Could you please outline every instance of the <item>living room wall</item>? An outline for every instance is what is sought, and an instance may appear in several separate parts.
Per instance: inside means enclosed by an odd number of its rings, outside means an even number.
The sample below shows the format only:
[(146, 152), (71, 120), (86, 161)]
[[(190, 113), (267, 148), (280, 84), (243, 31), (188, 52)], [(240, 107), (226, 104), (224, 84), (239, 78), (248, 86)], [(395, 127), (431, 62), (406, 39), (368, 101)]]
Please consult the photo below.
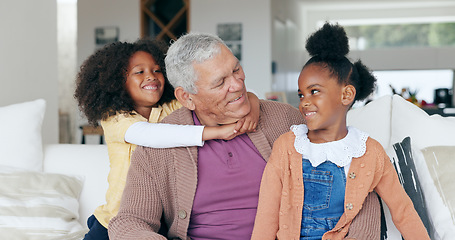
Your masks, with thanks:
[[(140, 36), (140, 0), (129, 1), (119, 0), (78, 0), (77, 3), (77, 61), (77, 68), (78, 70), (83, 61), (97, 49), (97, 45), (95, 41), (95, 29), (101, 27), (118, 27), (119, 31), (119, 41), (136, 41)], [(81, 130), (79, 126), (87, 122), (85, 118), (75, 109), (77, 112), (75, 121), (73, 143), (81, 143)]]
[[(58, 143), (58, 107), (57, 54), (57, 29), (56, 0), (23, 0), (21, 1), (11, 0), (0, 1), (0, 29), (1, 33), (0, 44), (0, 72), (1, 76), (0, 81), (0, 106), (34, 100), (40, 98), (45, 99), (47, 104), (42, 130), (43, 134), (43, 143)], [(10, 117), (14, 118), (14, 116), (0, 116), (3, 117)]]
[(191, 0), (190, 9), (190, 27), (191, 31), (212, 33), (217, 35), (217, 28), (218, 24), (233, 23), (241, 23), (242, 29), (241, 49), (242, 53), (241, 63), (244, 69), (246, 76), (246, 84), (248, 88), (256, 93), (260, 98), (264, 98), (266, 92), (270, 91), (272, 78), (271, 71), (271, 7), (271, 0), (252, 0), (248, 1), (236, 0)]

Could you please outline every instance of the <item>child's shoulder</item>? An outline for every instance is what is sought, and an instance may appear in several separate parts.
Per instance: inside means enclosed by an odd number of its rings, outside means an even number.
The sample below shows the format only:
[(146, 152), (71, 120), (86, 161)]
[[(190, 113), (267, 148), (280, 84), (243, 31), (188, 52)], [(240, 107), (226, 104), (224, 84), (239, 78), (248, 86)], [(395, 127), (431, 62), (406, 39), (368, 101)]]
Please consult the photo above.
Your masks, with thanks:
[(367, 148), (371, 148), (369, 147), (376, 149), (380, 149), (384, 150), (383, 146), (375, 139), (370, 136), (369, 136), (366, 142)]
[(159, 106), (163, 108), (164, 109), (168, 109), (172, 111), (174, 111), (181, 108), (182, 107), (184, 106), (178, 101), (179, 100), (174, 99), (169, 102), (164, 103)]
[(274, 144), (275, 145), (289, 146), (293, 146), (293, 144), (295, 140), (296, 137), (294, 132), (290, 130), (291, 131), (287, 131), (289, 132), (284, 133), (278, 137)]
[(115, 124), (131, 122), (147, 121), (148, 120), (141, 115), (134, 111), (130, 112), (116, 112), (116, 114), (111, 116), (106, 119), (101, 121), (102, 126), (103, 125), (110, 124)]

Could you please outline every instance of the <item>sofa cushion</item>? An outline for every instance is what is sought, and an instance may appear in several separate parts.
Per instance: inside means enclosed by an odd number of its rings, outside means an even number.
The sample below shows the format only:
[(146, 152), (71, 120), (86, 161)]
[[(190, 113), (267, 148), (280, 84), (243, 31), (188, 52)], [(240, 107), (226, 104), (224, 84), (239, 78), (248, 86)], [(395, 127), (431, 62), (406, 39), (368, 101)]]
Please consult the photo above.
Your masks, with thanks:
[(45, 109), (45, 100), (42, 99), (0, 107), (0, 131), (1, 135), (0, 140), (0, 153), (1, 151), (0, 165), (8, 166), (16, 168), (20, 168), (25, 170), (38, 171), (42, 171), (43, 150), (41, 132)]
[(0, 231), (3, 239), (52, 239), (56, 238), (71, 239), (81, 239), (87, 231), (78, 221), (78, 199), (82, 186), (82, 182), (78, 179), (66, 175), (27, 171), (19, 171), (3, 172), (7, 168), (2, 168), (0, 175)]
[(420, 154), (419, 157), (424, 159), (421, 164), (426, 166), (426, 168), (417, 166), (421, 182), (426, 181), (426, 184), (422, 184), (423, 189), (427, 200), (428, 200), (428, 206), (435, 227), (436, 225), (436, 232), (439, 236), (439, 239), (452, 239), (455, 234), (455, 209), (453, 208), (455, 205), (455, 185), (453, 185), (455, 169), (455, 146), (431, 146), (423, 149), (416, 155)]
[(355, 127), (370, 134), (370, 136), (379, 142), (386, 150), (390, 143), (391, 123), (391, 112), (392, 96), (384, 96), (373, 101), (362, 107), (351, 109), (348, 113), (347, 120), (347, 124)]

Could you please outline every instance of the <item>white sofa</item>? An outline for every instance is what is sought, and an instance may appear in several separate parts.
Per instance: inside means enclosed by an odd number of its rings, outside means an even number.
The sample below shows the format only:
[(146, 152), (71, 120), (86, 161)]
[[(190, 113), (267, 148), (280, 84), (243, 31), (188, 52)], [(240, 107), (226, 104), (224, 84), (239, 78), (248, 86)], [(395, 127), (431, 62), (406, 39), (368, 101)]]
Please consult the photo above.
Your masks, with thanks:
[[(43, 100), (34, 101), (0, 108), (0, 133), (6, 132), (10, 129), (16, 129), (23, 124), (15, 119), (5, 123), (3, 116), (23, 114), (22, 119), (36, 119), (36, 121), (24, 121), (31, 125), (36, 125), (24, 130), (24, 134), (11, 136), (14, 141), (4, 142), (0, 139), (0, 148), (10, 160), (0, 159), (0, 209), (0, 236), (10, 236), (6, 239), (39, 239), (28, 236), (44, 234), (42, 230), (43, 226), (61, 226), (60, 229), (48, 229), (48, 235), (42, 238), (61, 237), (65, 239), (81, 239), (86, 230), (86, 220), (97, 206), (104, 203), (104, 195), (107, 188), (107, 177), (109, 169), (106, 145), (56, 144), (42, 146), (40, 138), (40, 128), (45, 104)], [(348, 115), (348, 124), (355, 126), (367, 132), (382, 144), (393, 161), (402, 161), (397, 155), (397, 150), (393, 146), (409, 136), (411, 138), (412, 156), (426, 203), (425, 210), (432, 225), (432, 239), (452, 239), (455, 234), (455, 210), (451, 207), (455, 205), (455, 189), (451, 186), (452, 174), (455, 169), (455, 156), (455, 118), (451, 117), (429, 116), (419, 108), (398, 96), (387, 96), (374, 101), (363, 107), (351, 110)], [(34, 175), (25, 184), (40, 184), (53, 176), (65, 178), (66, 187), (80, 186), (73, 189), (68, 206), (60, 206), (60, 211), (69, 213), (62, 216), (51, 216), (57, 219), (55, 224), (43, 223), (50, 220), (42, 216), (27, 216), (27, 221), (21, 216), (8, 216), (2, 213), (2, 208), (6, 205), (10, 208), (15, 208), (22, 204), (28, 209), (26, 202), (33, 201), (29, 198), (20, 201), (4, 200), (7, 196), (2, 192), (5, 178), (10, 181), (8, 177), (22, 171), (41, 176), (39, 182)], [(390, 215), (386, 209), (388, 239), (401, 240), (399, 233), (390, 221)], [(21, 191), (23, 187), (12, 187), (7, 191)], [(55, 198), (54, 204), (59, 205), (60, 198)], [(67, 176), (76, 182), (66, 181)], [(56, 211), (54, 207), (49, 212)], [(14, 211), (8, 215), (15, 215)], [(66, 201), (64, 196), (61, 201)]]

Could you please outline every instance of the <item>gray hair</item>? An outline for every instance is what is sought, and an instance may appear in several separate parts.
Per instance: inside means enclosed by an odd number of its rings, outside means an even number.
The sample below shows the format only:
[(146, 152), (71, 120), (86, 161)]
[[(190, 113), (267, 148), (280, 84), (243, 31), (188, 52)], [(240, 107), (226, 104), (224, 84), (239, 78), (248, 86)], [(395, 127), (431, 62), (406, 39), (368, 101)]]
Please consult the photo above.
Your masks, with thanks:
[(194, 94), (198, 93), (195, 84), (198, 78), (193, 65), (194, 63), (201, 63), (213, 58), (221, 52), (221, 46), (223, 45), (227, 47), (223, 41), (218, 37), (214, 35), (205, 33), (189, 33), (182, 36), (179, 39), (172, 43), (168, 50), (165, 58), (165, 62), (167, 77), (169, 81), (175, 89), (177, 87), (182, 87), (185, 91)]

